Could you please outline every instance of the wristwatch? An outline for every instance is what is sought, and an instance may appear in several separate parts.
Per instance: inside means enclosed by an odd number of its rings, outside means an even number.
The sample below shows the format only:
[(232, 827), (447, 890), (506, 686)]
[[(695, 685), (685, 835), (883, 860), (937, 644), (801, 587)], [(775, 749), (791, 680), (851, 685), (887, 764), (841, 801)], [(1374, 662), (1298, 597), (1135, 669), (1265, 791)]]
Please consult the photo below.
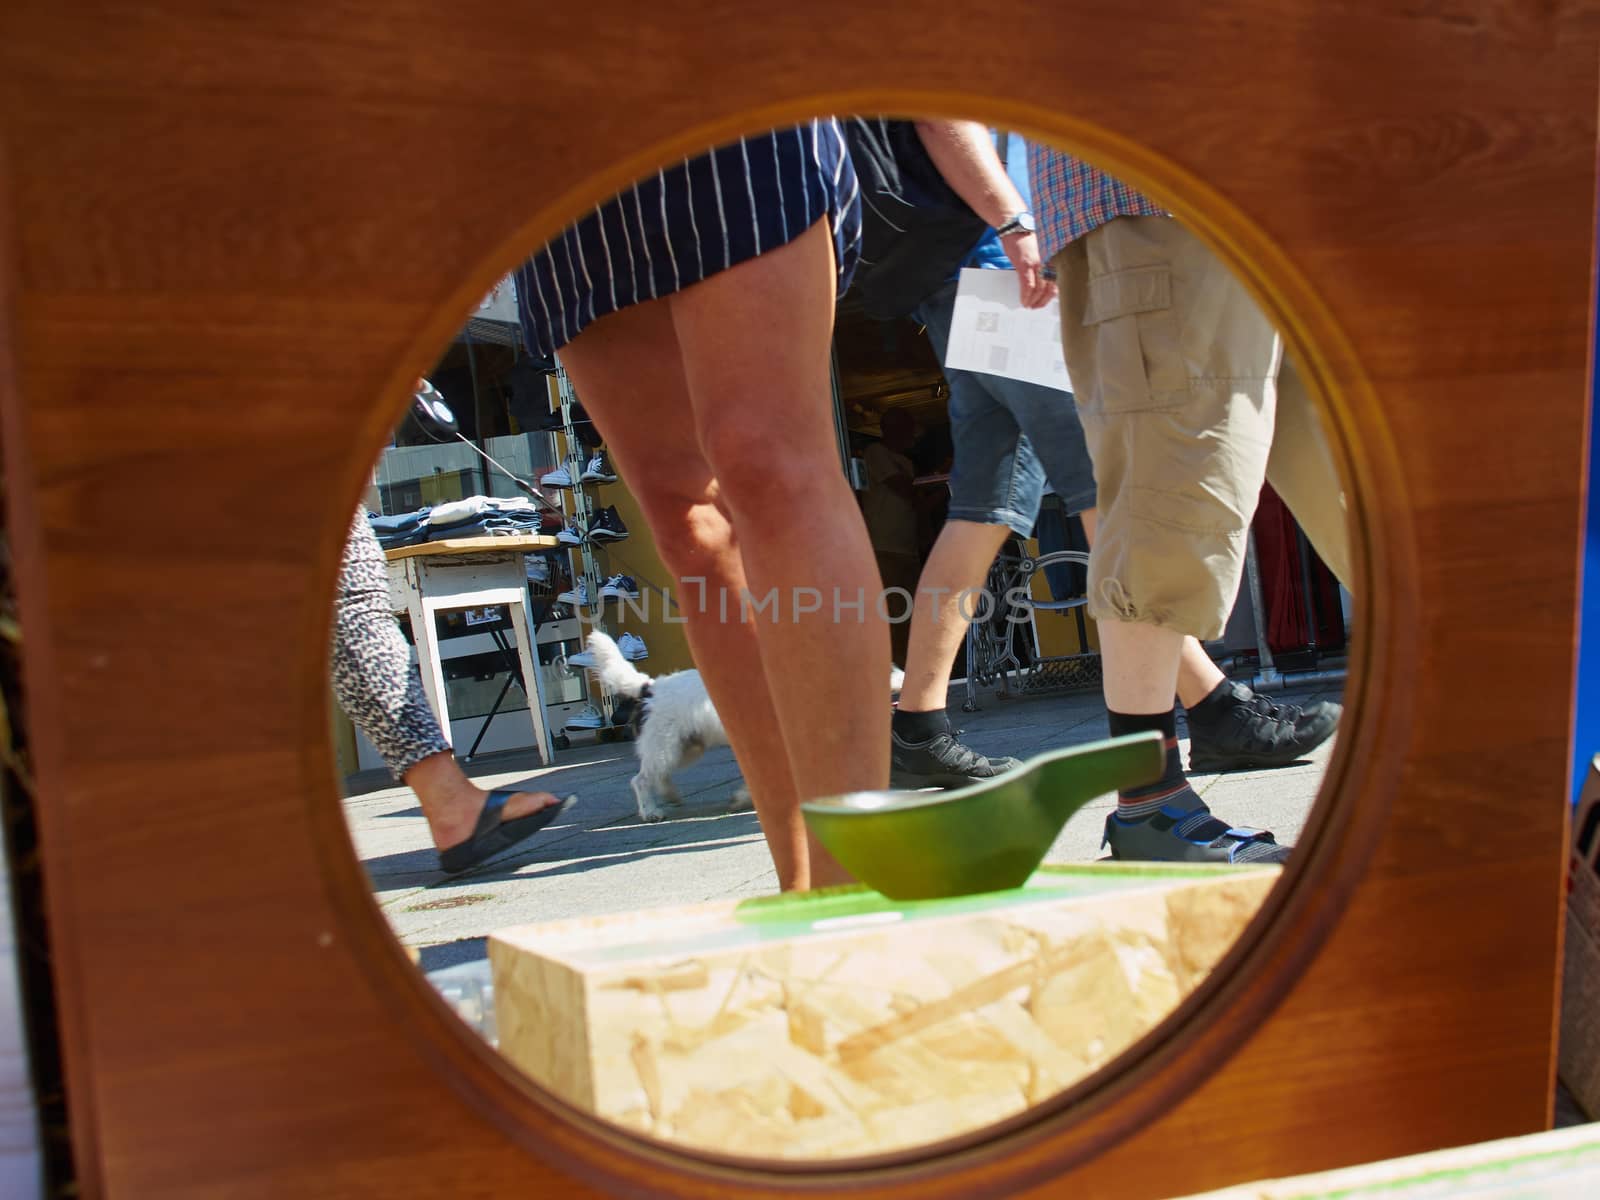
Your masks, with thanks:
[(996, 233), (1002, 237), (1017, 233), (1030, 234), (1036, 232), (1036, 223), (1033, 214), (1026, 209), (1013, 215), (1002, 225), (997, 228)]

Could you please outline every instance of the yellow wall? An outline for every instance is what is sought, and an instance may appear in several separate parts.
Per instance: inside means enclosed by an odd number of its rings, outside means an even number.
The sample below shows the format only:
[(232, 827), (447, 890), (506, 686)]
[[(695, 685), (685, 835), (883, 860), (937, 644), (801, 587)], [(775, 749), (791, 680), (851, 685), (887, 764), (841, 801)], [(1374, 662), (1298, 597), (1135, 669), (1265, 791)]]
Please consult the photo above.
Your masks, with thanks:
[[(1096, 623), (1085, 615), (1089, 644), (1087, 648), (1082, 645), (1078, 636), (1076, 616), (1070, 611), (1065, 613), (1047, 612), (1036, 612), (1034, 616), (1041, 653), (1046, 657), (1063, 657), (1099, 649)], [(1030, 593), (1036, 601), (1048, 601), (1052, 599), (1045, 573), (1041, 570), (1032, 576)], [(1036, 539), (1028, 539), (1025, 544), (1029, 555), (1039, 555), (1039, 548)]]
[[(645, 640), (650, 656), (639, 666), (652, 676), (695, 667), (682, 625), (674, 622), (682, 619), (682, 611), (664, 604), (662, 591), (665, 587), (680, 604), (691, 605), (697, 601), (697, 590), (692, 584), (683, 598), (678, 596), (674, 581), (658, 555), (655, 542), (636, 500), (623, 482), (609, 485), (589, 485), (597, 509), (613, 504), (630, 534), (624, 541), (601, 545), (596, 552), (603, 576), (620, 573), (633, 576), (643, 594), (634, 605), (606, 604), (602, 617), (604, 628), (614, 636), (631, 631)], [(648, 619), (641, 619), (640, 612), (648, 613)], [(663, 619), (669, 613), (673, 621)]]

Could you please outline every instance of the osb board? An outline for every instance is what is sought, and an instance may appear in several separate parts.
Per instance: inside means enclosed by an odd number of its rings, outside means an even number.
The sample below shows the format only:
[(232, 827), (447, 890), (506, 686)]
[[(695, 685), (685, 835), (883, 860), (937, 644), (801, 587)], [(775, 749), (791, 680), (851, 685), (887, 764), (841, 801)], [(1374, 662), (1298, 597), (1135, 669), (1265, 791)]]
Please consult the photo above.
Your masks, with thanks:
[[(651, 1195), (761, 1197), (807, 1189), (918, 1200), (1015, 1192), (1150, 1198), (1533, 1130), (1548, 1117), (1561, 891), (1592, 253), (1597, 31), (1595, 0), (1255, 0), (1023, 3), (1004, 11), (929, 0), (752, 7), (709, 2), (271, 4), (11, 0), (0, 8), (0, 364), (7, 495), (23, 610), (44, 861), (76, 1146), (87, 1193), (144, 1197)], [(840, 108), (965, 114), (1071, 141), (1174, 206), (1237, 267), (1281, 321), (1330, 411), (1358, 537), (1357, 645), (1340, 743), (1298, 856), (1251, 940), (1196, 991), (1180, 1025), (1139, 1043), (1094, 1086), (999, 1135), (895, 1169), (844, 1169), (827, 1178), (669, 1154), (591, 1123), (531, 1089), (450, 1021), (388, 936), (341, 824), (325, 715), (327, 622), (347, 518), (412, 383), (507, 267), (632, 176), (732, 133)], [(157, 514), (162, 555), (123, 534), (135, 514)]]
[(1590, 1200), (1600, 1194), (1600, 1126), (1588, 1125), (1516, 1138), (1504, 1139), (1313, 1175), (1258, 1182), (1186, 1198), (1192, 1200), (1455, 1200), (1465, 1196), (1477, 1200)]
[(534, 1079), (588, 1112), (682, 1147), (796, 1160), (858, 1156), (930, 1144), (1017, 1115), (1102, 1067), (1176, 1008), (1237, 938), (1279, 876), (1278, 868), (1152, 870), (1109, 865), (1042, 872), (1030, 888), (951, 901), (896, 906), (861, 887), (756, 905), (730, 903), (509, 928), (490, 936), (500, 1050)]

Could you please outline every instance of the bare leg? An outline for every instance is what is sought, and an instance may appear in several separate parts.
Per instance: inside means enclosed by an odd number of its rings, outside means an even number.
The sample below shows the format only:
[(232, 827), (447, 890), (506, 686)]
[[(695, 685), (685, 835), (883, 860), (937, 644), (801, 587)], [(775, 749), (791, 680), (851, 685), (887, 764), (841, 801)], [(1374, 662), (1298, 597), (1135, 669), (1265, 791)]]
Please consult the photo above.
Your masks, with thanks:
[(561, 359), (605, 440), (618, 470), (634, 490), (656, 539), (659, 552), (676, 579), (701, 578), (710, 601), (703, 612), (698, 603), (701, 585), (675, 587), (690, 648), (739, 762), (769, 846), (781, 889), (809, 886), (809, 861), (798, 819), (798, 797), (753, 626), (738, 620), (720, 621), (716, 596), (738, 597), (747, 584), (738, 543), (696, 439), (678, 347), (664, 300), (625, 309), (596, 323), (561, 352)]
[(976, 607), (976, 598), (962, 594), (982, 587), (989, 568), (1010, 532), (1006, 526), (953, 520), (946, 521), (924, 567), (917, 589), (915, 614), (911, 626), (904, 682), (900, 696), (901, 711), (930, 712), (945, 708), (953, 663)]
[[(731, 508), (702, 453), (677, 332), (665, 300), (629, 308), (598, 321), (561, 353), (563, 361), (645, 511), (664, 560), (678, 578), (703, 577), (709, 602), (701, 611), (698, 586), (681, 590), (687, 638), (744, 772), (783, 889), (801, 888), (846, 878), (835, 862), (806, 838), (795, 771), (768, 679), (779, 679), (817, 708), (812, 719), (847, 726), (848, 720), (812, 673), (819, 664), (782, 657), (779, 671), (768, 671), (758, 634), (796, 628), (738, 621), (739, 596), (751, 586), (742, 549), (751, 532), (737, 525)], [(832, 482), (833, 448), (829, 432), (826, 456), (817, 454), (815, 435), (796, 441), (787, 431), (796, 419), (795, 384), (777, 378), (788, 360), (801, 353), (799, 330), (790, 328), (769, 355), (771, 311), (799, 320), (801, 305), (791, 296), (769, 311), (736, 292), (711, 304), (749, 309), (727, 319), (764, 354), (761, 376), (719, 401), (747, 409), (752, 435), (741, 475), (763, 472), (790, 486), (780, 522), (785, 531), (803, 528), (827, 543), (838, 538), (839, 514), (823, 506), (818, 496)], [(862, 760), (885, 759), (878, 777), (834, 790), (882, 785), (887, 776), (887, 652), (869, 600), (862, 629), (875, 629), (883, 642), (881, 683), (850, 662), (842, 647), (823, 657), (841, 670), (860, 669), (840, 691), (871, 693), (882, 730)], [(811, 344), (821, 382), (810, 416), (827, 430), (826, 332), (819, 348)], [(779, 260), (793, 244), (696, 286), (694, 293)], [(875, 577), (860, 518), (846, 488), (848, 532), (857, 530), (867, 566), (862, 588)], [(789, 548), (796, 571), (804, 571), (809, 550)], [(810, 323), (831, 321), (831, 275), (828, 305)], [(731, 620), (721, 620), (718, 599), (728, 595)], [(808, 759), (824, 752), (814, 744), (800, 750)], [(758, 520), (756, 536), (772, 536)], [(766, 525), (779, 518), (763, 512)]]
[(1172, 708), (1184, 634), (1151, 624), (1102, 619), (1097, 623), (1104, 665), (1104, 690), (1107, 707), (1114, 712), (1129, 714), (1150, 714), (1166, 712)]
[(1186, 636), (1183, 641), (1176, 688), (1179, 701), (1187, 708), (1192, 708), (1206, 698), (1226, 677), (1193, 636)]
[[(873, 599), (877, 570), (863, 520), (840, 466), (830, 410), (828, 359), (836, 285), (831, 236), (821, 221), (792, 242), (669, 298), (702, 447), (719, 483), (739, 541), (749, 582), (759, 597), (775, 590), (784, 609), (776, 623), (760, 617), (755, 627), (767, 678), (776, 683), (772, 696), (800, 798), (886, 787), (889, 763), (889, 637)], [(837, 619), (834, 601), (865, 603), (859, 619)], [(812, 870), (812, 882), (828, 881), (820, 861)], [(818, 603), (818, 611), (804, 612), (800, 598)], [(791, 817), (796, 834), (803, 828), (798, 810)], [(782, 318), (782, 335), (773, 336), (773, 321)]]

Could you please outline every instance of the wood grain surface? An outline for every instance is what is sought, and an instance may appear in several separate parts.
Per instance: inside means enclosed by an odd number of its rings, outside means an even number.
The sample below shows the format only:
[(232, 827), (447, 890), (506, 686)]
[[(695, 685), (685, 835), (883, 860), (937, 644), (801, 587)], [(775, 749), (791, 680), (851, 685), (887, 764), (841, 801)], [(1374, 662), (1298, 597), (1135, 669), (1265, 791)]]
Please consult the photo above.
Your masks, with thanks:
[(554, 536), (527, 534), (435, 540), (408, 546), (396, 547), (384, 550), (385, 561), (393, 562), (416, 557), (445, 558), (485, 554), (522, 553), (555, 548), (561, 545)]
[[(1592, 0), (1150, 0), (1138, 5), (1031, 0), (996, 8), (925, 0), (761, 6), (709, 0), (556, 3), (14, 0), (0, 8), (0, 352), (7, 479), (20, 572), (47, 881), (77, 1150), (88, 1195), (116, 1197), (771, 1196), (826, 1189), (853, 1196), (1161, 1196), (1536, 1130), (1547, 1121), (1570, 711), (1595, 158), (1597, 13)], [(804, 1169), (690, 1158), (599, 1126), (538, 1092), (454, 1025), (385, 931), (343, 830), (327, 733), (325, 645), (339, 549), (367, 469), (423, 370), (497, 277), (576, 214), (638, 174), (730, 135), (829, 111), (973, 115), (1070, 144), (1159, 196), (1222, 250), (1277, 316), (1329, 409), (1359, 534), (1359, 647), (1329, 787), (1290, 870), (1251, 933), (1171, 1020), (1082, 1087), (994, 1132), (902, 1161)]]

